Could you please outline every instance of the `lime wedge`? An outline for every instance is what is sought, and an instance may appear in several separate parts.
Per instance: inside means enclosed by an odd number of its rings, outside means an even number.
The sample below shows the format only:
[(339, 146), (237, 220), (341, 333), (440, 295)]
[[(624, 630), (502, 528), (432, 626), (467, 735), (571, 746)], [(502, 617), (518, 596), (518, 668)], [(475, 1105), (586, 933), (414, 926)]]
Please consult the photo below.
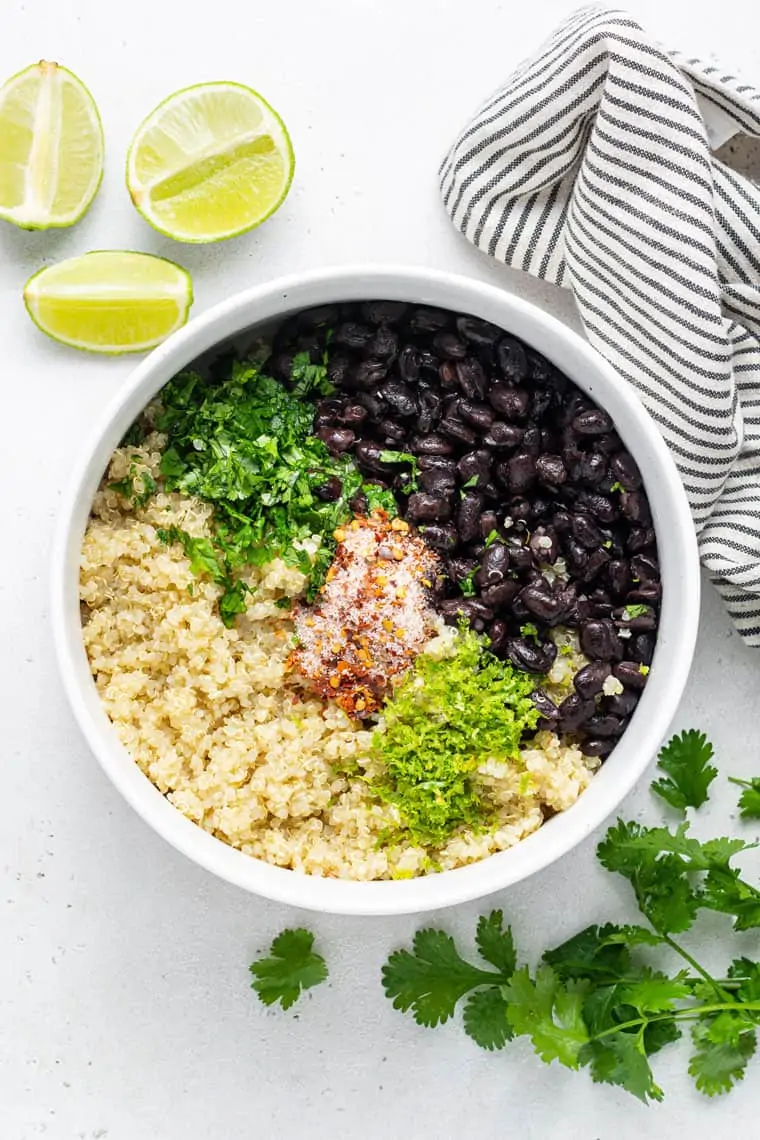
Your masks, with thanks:
[(160, 104), (141, 125), (132, 141), (127, 160), (127, 188), (138, 211), (160, 232), (182, 242), (211, 242), (236, 236), (261, 223), (279, 207), (288, 192), (295, 168), (292, 144), (282, 120), (263, 98), (250, 88), (227, 81), (195, 86), (179, 91)]
[(0, 89), (0, 218), (29, 229), (71, 226), (83, 216), (97, 192), (103, 173), (103, 131), (96, 105), (88, 90), (73, 73), (53, 62), (41, 61), (10, 78)]
[(144, 351), (154, 347), (186, 322), (193, 297), (191, 279), (186, 271), (172, 262), (152, 255), (127, 251), (95, 251), (40, 270), (27, 281), (24, 290), (24, 299), (28, 313), (42, 331), (58, 342), (88, 351), (112, 354)]

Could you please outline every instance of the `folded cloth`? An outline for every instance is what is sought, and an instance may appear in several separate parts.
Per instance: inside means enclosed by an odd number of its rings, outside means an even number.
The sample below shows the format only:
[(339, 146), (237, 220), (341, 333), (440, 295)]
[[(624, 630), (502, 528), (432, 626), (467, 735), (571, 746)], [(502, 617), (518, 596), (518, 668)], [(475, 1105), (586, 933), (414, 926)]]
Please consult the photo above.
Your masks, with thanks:
[(760, 92), (715, 67), (661, 48), (626, 13), (595, 6), (579, 10), (486, 102), (455, 142), (440, 169), (441, 192), (452, 221), (472, 243), (494, 258), (573, 291), (589, 339), (635, 389), (662, 432), (681, 474), (699, 535), (701, 557), (741, 636), (751, 645), (760, 644), (760, 189), (712, 157), (705, 117), (719, 118), (724, 137), (737, 133), (760, 136)]

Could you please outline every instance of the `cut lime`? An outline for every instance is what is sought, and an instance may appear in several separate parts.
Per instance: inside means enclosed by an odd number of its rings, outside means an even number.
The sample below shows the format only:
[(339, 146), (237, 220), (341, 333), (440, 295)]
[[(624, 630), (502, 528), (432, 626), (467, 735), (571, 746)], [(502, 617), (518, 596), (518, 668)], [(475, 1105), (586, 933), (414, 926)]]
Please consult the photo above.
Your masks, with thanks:
[(191, 279), (186, 271), (172, 262), (152, 255), (127, 251), (95, 251), (40, 270), (28, 280), (24, 289), (24, 299), (29, 316), (41, 330), (56, 341), (87, 351), (114, 354), (145, 351), (154, 347), (186, 322), (193, 297)]
[(164, 234), (182, 242), (209, 242), (234, 237), (261, 223), (279, 207), (288, 192), (295, 168), (292, 144), (282, 120), (262, 97), (249, 88), (229, 81), (196, 85), (175, 93), (158, 106), (141, 125), (132, 141), (127, 160), (127, 185), (135, 206), (151, 225)]
[(71, 226), (83, 216), (97, 192), (103, 173), (103, 132), (96, 104), (87, 89), (73, 73), (53, 62), (41, 61), (10, 78), (0, 90), (0, 218), (29, 229)]

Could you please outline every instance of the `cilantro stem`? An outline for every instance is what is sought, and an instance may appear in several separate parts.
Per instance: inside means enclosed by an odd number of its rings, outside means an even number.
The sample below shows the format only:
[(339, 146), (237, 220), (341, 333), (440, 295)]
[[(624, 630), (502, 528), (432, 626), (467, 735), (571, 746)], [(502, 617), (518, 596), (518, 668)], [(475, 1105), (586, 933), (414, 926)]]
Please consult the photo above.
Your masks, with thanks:
[(725, 997), (729, 996), (723, 988), (698, 962), (698, 961), (668, 934), (659, 934), (663, 940), (671, 949), (682, 957), (711, 987), (719, 997)]
[(682, 1021), (699, 1019), (708, 1014), (725, 1011), (742, 1010), (760, 1011), (760, 1001), (752, 1002), (722, 1002), (690, 1007), (685, 1009), (669, 1011), (649, 1017), (641, 1017), (620, 1023), (594, 1036), (590, 1040), (600, 1040), (615, 1033), (631, 1028), (635, 1028), (661, 1021), (670, 1020), (678, 1020)]

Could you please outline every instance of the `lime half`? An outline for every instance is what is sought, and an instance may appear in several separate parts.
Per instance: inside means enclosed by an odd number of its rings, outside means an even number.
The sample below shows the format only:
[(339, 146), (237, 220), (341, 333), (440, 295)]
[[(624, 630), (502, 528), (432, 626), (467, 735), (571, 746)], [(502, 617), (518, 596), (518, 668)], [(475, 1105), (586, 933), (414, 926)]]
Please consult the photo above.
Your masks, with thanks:
[(282, 120), (263, 98), (250, 88), (235, 83), (219, 82), (194, 86), (177, 92), (158, 106), (141, 125), (132, 141), (127, 160), (127, 185), (135, 206), (151, 225), (166, 235), (183, 242), (209, 242), (234, 237), (260, 224), (278, 208), (288, 192), (294, 172), (294, 157), (291, 142)]
[(29, 316), (41, 330), (56, 341), (87, 351), (114, 354), (145, 351), (154, 347), (186, 322), (193, 298), (191, 279), (186, 271), (172, 262), (152, 255), (127, 251), (95, 251), (43, 269), (31, 277), (24, 288), (24, 299)]
[(93, 200), (102, 179), (104, 146), (102, 127), (96, 105), (88, 90), (73, 73), (53, 62), (41, 61), (10, 78), (0, 89), (0, 218), (29, 229), (70, 226), (81, 218)]

